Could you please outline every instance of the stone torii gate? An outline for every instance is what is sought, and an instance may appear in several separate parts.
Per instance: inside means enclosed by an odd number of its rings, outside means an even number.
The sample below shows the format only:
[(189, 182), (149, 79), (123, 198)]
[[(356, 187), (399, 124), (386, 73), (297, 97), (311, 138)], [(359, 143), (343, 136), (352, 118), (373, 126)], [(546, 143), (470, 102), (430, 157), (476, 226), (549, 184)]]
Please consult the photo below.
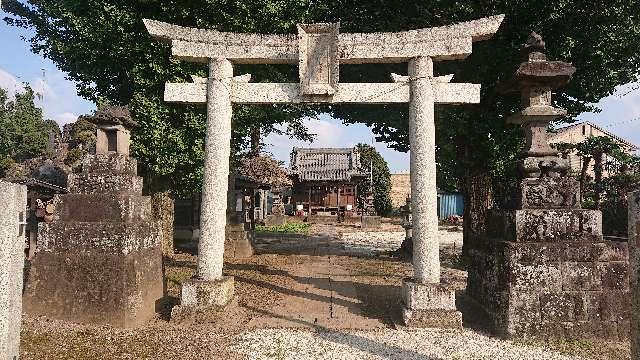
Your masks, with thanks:
[[(148, 32), (159, 41), (170, 43), (173, 57), (190, 62), (209, 63), (209, 79), (193, 77), (193, 83), (166, 83), (164, 98), (167, 102), (207, 104), (206, 140), (197, 277), (182, 284), (182, 307), (197, 308), (226, 305), (233, 295), (233, 279), (222, 275), (225, 232), (231, 129), (232, 104), (359, 103), (381, 104), (388, 103), (409, 103), (410, 157), (413, 227), (413, 254), (414, 278), (403, 283), (404, 310), (403, 316), (407, 325), (457, 327), (461, 326), (461, 316), (455, 309), (454, 291), (440, 284), (440, 272), (437, 209), (434, 104), (480, 103), (480, 84), (451, 83), (452, 76), (434, 77), (433, 61), (462, 59), (472, 53), (472, 42), (490, 38), (498, 29), (504, 17), (499, 15), (447, 26), (392, 33), (338, 33), (339, 24), (300, 24), (297, 35), (271, 35), (230, 33), (183, 27), (152, 20), (143, 20)], [(408, 76), (391, 74), (393, 83), (339, 83), (339, 64), (384, 63), (399, 63), (408, 62)], [(251, 83), (249, 74), (234, 77), (232, 64), (299, 64), (299, 83)]]

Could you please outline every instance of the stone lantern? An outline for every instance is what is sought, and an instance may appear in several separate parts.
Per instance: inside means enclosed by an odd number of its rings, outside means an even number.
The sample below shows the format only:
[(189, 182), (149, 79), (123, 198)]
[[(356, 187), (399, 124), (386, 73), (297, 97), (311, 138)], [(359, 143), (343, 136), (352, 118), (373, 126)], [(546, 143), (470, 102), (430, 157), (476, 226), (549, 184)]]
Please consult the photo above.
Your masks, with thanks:
[(556, 177), (565, 175), (569, 167), (568, 160), (560, 158), (557, 151), (551, 148), (547, 141), (547, 129), (551, 121), (566, 114), (565, 109), (555, 108), (552, 104), (552, 91), (568, 83), (576, 70), (574, 66), (569, 63), (558, 61), (548, 61), (545, 54), (545, 43), (540, 36), (533, 32), (523, 46), (523, 52), (527, 60), (520, 64), (511, 82), (506, 85), (506, 91), (513, 91), (520, 92), (523, 110), (509, 117), (508, 121), (513, 124), (519, 124), (524, 128), (527, 141), (521, 164), (521, 170), (524, 178)]
[(88, 120), (96, 125), (96, 154), (100, 155), (117, 154), (128, 156), (130, 144), (130, 129), (138, 126), (136, 122), (131, 119), (130, 112), (126, 107), (114, 106), (99, 109), (92, 118), (91, 116)]
[(492, 329), (499, 335), (507, 337), (534, 336), (572, 338), (625, 338), (629, 332), (629, 272), (627, 243), (604, 240), (602, 233), (602, 215), (600, 211), (581, 208), (579, 182), (566, 174), (570, 164), (548, 145), (546, 131), (551, 121), (565, 114), (564, 110), (553, 107), (551, 96), (552, 91), (568, 82), (576, 69), (568, 62), (548, 61), (544, 53), (545, 44), (541, 37), (532, 32), (523, 48), (526, 59), (518, 68), (513, 78), (505, 87), (507, 91), (516, 91), (521, 94), (523, 109), (509, 118), (509, 122), (523, 126), (527, 141), (520, 165), (522, 177), (519, 184), (518, 202), (514, 209), (502, 208), (491, 212), (487, 219), (486, 233), (481, 235), (478, 241), (469, 245), (468, 256), (469, 265), (466, 293), (485, 314)]

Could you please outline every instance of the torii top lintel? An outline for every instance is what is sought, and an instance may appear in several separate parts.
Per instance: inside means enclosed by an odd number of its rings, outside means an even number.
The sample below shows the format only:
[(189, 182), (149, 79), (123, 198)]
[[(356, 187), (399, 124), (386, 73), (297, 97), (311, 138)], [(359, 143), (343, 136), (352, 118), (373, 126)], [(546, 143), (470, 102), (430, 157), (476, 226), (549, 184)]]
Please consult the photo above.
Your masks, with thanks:
[[(460, 59), (472, 53), (472, 42), (489, 38), (496, 32), (504, 18), (504, 14), (477, 20), (446, 26), (392, 33), (339, 33), (339, 24), (299, 24), (297, 35), (271, 35), (232, 33), (183, 27), (152, 20), (143, 20), (147, 29), (154, 38), (171, 44), (172, 54), (176, 58), (193, 62), (209, 62), (213, 59), (219, 59), (238, 64), (299, 64), (300, 84), (286, 84), (248, 83), (249, 77), (235, 78), (230, 83), (231, 100), (235, 103), (248, 103), (259, 104), (315, 102), (326, 103), (401, 103), (409, 101), (408, 81), (409, 77), (393, 76), (394, 83), (339, 83), (339, 63), (379, 63), (406, 62), (413, 58), (427, 57), (434, 61)], [(459, 104), (479, 102), (480, 85), (450, 83), (451, 76), (434, 78), (435, 103)], [(165, 102), (206, 103), (206, 79), (195, 78), (193, 83), (167, 83), (165, 89)]]
[[(207, 62), (212, 58), (225, 58), (236, 64), (272, 64), (277, 63), (294, 64), (299, 62), (299, 40), (303, 40), (305, 34), (320, 32), (326, 34), (325, 30), (332, 25), (336, 28), (331, 34), (337, 37), (336, 45), (337, 59), (339, 63), (392, 63), (405, 62), (412, 58), (420, 56), (430, 56), (434, 61), (462, 59), (472, 53), (472, 42), (488, 39), (496, 32), (504, 19), (504, 15), (497, 15), (476, 20), (445, 26), (390, 33), (337, 33), (337, 24), (322, 24), (299, 25), (298, 35), (272, 35), (223, 32), (178, 26), (145, 18), (144, 23), (149, 33), (155, 38), (163, 42), (171, 43), (173, 56), (179, 59), (196, 62)], [(299, 31), (304, 28), (315, 27), (312, 31), (304, 33)]]

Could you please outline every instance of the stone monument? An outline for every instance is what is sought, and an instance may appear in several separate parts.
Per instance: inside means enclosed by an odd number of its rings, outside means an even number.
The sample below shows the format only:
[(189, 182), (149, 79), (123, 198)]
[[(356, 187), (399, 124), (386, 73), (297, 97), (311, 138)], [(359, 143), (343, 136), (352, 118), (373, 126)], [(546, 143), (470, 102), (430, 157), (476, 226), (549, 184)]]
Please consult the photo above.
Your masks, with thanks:
[[(202, 221), (198, 261), (197, 278), (183, 284), (182, 304), (193, 308), (226, 305), (233, 294), (233, 279), (223, 276), (224, 231), (226, 219), (226, 200), (218, 195), (227, 192), (228, 183), (232, 104), (363, 103), (408, 103), (411, 153), (411, 184), (413, 200), (414, 278), (405, 282), (405, 322), (418, 326), (461, 326), (460, 316), (455, 310), (453, 290), (440, 285), (439, 243), (437, 233), (437, 209), (434, 104), (476, 103), (480, 102), (480, 84), (451, 83), (452, 76), (434, 76), (433, 61), (462, 59), (471, 54), (473, 42), (488, 39), (497, 31), (504, 17), (500, 15), (454, 25), (392, 33), (339, 33), (338, 24), (299, 24), (297, 35), (238, 34), (183, 27), (151, 20), (144, 20), (147, 29), (154, 38), (171, 44), (172, 56), (191, 62), (209, 63), (208, 79), (195, 78), (194, 83), (166, 83), (164, 98), (166, 102), (207, 103), (207, 123), (201, 217)], [(356, 63), (409, 63), (408, 76), (392, 75), (392, 83), (339, 83), (339, 65)], [(299, 64), (300, 83), (249, 83), (250, 75), (233, 76), (233, 64)]]
[(137, 161), (129, 156), (129, 128), (135, 125), (126, 108), (109, 107), (98, 110), (89, 120), (97, 125), (96, 155), (87, 155), (83, 160), (81, 173), (70, 177), (68, 194), (54, 196), (55, 211), (53, 222), (39, 224), (36, 252), (27, 280), (23, 306), (28, 313), (82, 323), (107, 324), (118, 327), (135, 327), (154, 317), (157, 306), (163, 297), (162, 251), (158, 225), (154, 220), (150, 198), (142, 195), (143, 178), (137, 176)]
[(541, 37), (532, 32), (523, 50), (526, 60), (518, 68), (513, 79), (502, 90), (520, 92), (523, 110), (509, 118), (509, 122), (523, 126), (527, 141), (520, 165), (522, 177), (517, 194), (518, 204), (515, 209), (502, 209), (489, 216), (487, 233), (484, 237), (464, 240), (470, 243), (467, 293), (487, 314), (495, 331), (500, 335), (511, 337), (536, 335), (574, 338), (585, 337), (626, 338), (628, 331), (628, 257), (627, 244), (604, 241), (602, 234), (602, 217), (600, 211), (581, 209), (579, 186), (576, 180), (566, 175), (569, 165), (547, 144), (547, 127), (551, 121), (565, 114), (564, 110), (554, 107), (551, 100), (552, 91), (568, 82), (576, 70), (571, 64), (558, 61), (548, 61), (544, 53), (545, 44)]
[(23, 272), (25, 256), (24, 251), (26, 238), (24, 232), (24, 225), (26, 225), (27, 186), (0, 181), (0, 201), (2, 205), (0, 209), (0, 360), (13, 360), (18, 358), (19, 352), (22, 306)]

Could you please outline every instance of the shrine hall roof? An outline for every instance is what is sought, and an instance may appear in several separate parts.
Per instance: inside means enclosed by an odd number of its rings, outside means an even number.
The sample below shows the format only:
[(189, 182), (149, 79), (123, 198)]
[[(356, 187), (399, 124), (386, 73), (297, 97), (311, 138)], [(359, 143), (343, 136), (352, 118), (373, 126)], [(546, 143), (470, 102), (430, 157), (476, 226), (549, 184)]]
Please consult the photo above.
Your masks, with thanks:
[(299, 181), (348, 182), (353, 180), (358, 177), (365, 177), (369, 174), (360, 170), (360, 155), (356, 148), (292, 148), (289, 172), (292, 175), (297, 176)]

